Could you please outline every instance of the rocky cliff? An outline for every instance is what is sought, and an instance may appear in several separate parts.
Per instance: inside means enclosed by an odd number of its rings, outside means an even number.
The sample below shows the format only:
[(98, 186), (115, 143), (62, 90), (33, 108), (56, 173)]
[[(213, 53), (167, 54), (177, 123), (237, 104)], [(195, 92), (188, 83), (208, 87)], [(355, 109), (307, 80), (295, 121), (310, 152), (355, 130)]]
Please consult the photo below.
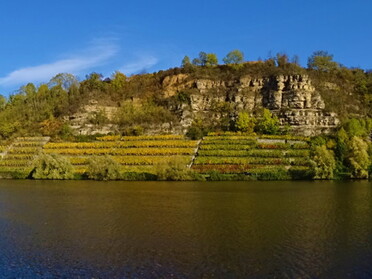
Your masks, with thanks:
[[(162, 83), (164, 98), (168, 98), (185, 91), (190, 92), (190, 103), (176, 108), (180, 117), (182, 126), (185, 130), (196, 116), (200, 117), (205, 116), (211, 117), (210, 113), (216, 103), (225, 103), (232, 107), (234, 112), (232, 116), (237, 114), (238, 111), (244, 110), (252, 113), (258, 109), (263, 108), (269, 109), (278, 116), (282, 125), (290, 125), (290, 127), (295, 133), (308, 136), (331, 132), (340, 123), (336, 113), (327, 111), (323, 99), (312, 83), (307, 75), (276, 76), (272, 77), (256, 78), (249, 76), (243, 76), (236, 80), (194, 79), (184, 74), (165, 77)], [(212, 117), (218, 117), (216, 114)]]

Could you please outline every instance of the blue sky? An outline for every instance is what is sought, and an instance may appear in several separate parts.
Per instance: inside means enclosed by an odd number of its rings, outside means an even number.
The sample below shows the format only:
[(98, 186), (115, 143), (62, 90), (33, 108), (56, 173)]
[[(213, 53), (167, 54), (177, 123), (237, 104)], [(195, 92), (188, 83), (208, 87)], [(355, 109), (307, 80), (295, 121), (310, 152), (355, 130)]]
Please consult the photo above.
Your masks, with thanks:
[(3, 1), (0, 12), (0, 94), (7, 95), (28, 82), (33, 82), (38, 85), (47, 81), (56, 74), (62, 72), (73, 73), (81, 79), (93, 71), (109, 76), (117, 69), (128, 75), (144, 71), (151, 72), (178, 66), (185, 54), (195, 58), (200, 51), (212, 52), (217, 54), (220, 60), (231, 50), (238, 49), (244, 51), (246, 60), (265, 59), (271, 53), (284, 52), (291, 56), (299, 55), (301, 64), (306, 65), (307, 58), (314, 50), (326, 50), (334, 55), (334, 60), (350, 67), (359, 67), (372, 70), (372, 22), (369, 17), (372, 12), (372, 2), (368, 0), (355, 0), (351, 1), (337, 0), (264, 0), (260, 1), (238, 0), (196, 0), (180, 1), (160, 0), (156, 1), (94, 0), (56, 0), (52, 1), (38, 0)]

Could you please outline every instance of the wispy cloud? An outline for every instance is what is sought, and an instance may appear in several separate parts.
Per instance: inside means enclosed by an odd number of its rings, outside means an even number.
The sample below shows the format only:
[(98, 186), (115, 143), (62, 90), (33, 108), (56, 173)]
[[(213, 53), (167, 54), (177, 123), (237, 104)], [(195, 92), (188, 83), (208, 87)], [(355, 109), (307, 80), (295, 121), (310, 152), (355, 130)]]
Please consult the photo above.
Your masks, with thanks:
[(123, 66), (123, 67), (120, 68), (120, 72), (121, 72), (128, 75), (129, 74), (133, 74), (138, 73), (142, 71), (146, 70), (150, 68), (158, 63), (158, 59), (156, 57), (144, 55), (143, 56), (139, 58), (140, 59), (136, 61)]
[(10, 73), (6, 76), (0, 78), (0, 86), (12, 86), (32, 82), (42, 82), (49, 81), (54, 76), (59, 73), (68, 73), (77, 74), (83, 71), (102, 64), (116, 55), (118, 51), (118, 47), (113, 40), (106, 40), (100, 39), (93, 42), (91, 46), (79, 53), (71, 55), (67, 57), (50, 63), (18, 69)]

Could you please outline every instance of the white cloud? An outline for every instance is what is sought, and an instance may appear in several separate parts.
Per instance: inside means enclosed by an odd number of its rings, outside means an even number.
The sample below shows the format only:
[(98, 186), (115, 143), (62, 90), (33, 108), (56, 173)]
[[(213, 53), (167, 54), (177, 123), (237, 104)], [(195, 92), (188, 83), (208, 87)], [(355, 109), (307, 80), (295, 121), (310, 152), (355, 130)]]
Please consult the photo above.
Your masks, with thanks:
[(128, 64), (121, 67), (120, 72), (121, 72), (127, 75), (137, 73), (143, 70), (149, 69), (150, 68), (158, 63), (158, 59), (152, 56), (142, 56), (138, 61), (131, 63)]
[(118, 46), (110, 40), (96, 40), (91, 47), (88, 48), (79, 54), (72, 55), (68, 58), (62, 59), (46, 64), (22, 68), (14, 71), (5, 76), (0, 78), (0, 85), (5, 86), (10, 86), (22, 84), (30, 82), (42, 82), (49, 81), (51, 78), (59, 73), (68, 73), (77, 74), (80, 72), (102, 64), (114, 56), (118, 51)]

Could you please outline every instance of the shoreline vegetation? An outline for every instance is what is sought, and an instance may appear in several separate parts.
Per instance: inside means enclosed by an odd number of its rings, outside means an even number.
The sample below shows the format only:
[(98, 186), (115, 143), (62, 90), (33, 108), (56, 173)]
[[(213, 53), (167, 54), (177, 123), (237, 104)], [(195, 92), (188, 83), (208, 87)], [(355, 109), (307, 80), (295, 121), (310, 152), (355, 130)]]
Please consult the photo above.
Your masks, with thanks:
[(143, 181), (147, 180), (172, 181), (186, 181), (190, 180), (205, 181), (254, 180), (304, 180), (327, 179), (368, 179), (371, 172), (371, 144), (366, 137), (349, 134), (353, 131), (347, 128), (349, 135), (342, 127), (337, 134), (330, 136), (305, 137), (290, 135), (257, 135), (251, 132), (211, 132), (197, 140), (178, 135), (127, 136), (113, 135), (92, 137), (90, 141), (80, 141), (70, 142), (64, 141), (52, 142), (49, 137), (20, 137), (2, 148), (2, 158), (0, 162), (0, 178), (25, 179), (77, 179)]

